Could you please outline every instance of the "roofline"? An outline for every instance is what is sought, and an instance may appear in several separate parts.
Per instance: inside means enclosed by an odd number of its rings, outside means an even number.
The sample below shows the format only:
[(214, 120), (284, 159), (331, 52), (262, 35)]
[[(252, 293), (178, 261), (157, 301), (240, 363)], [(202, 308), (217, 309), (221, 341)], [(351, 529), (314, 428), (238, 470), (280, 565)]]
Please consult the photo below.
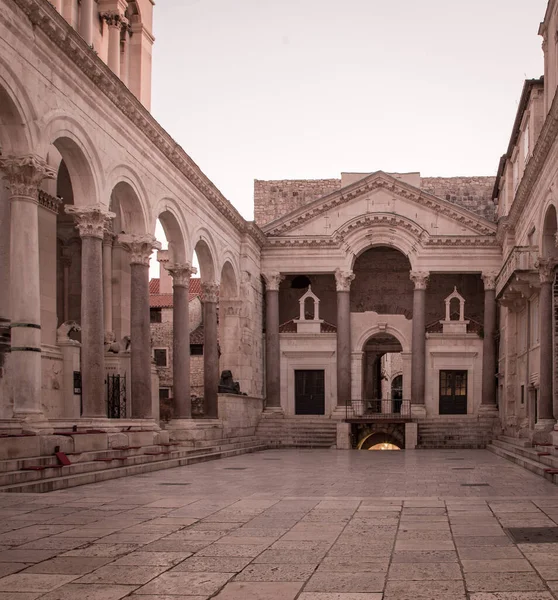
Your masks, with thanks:
[(503, 174), (506, 161), (511, 158), (512, 153), (519, 137), (521, 123), (529, 103), (530, 98), (533, 88), (539, 85), (544, 86), (544, 76), (537, 79), (525, 79), (518, 107), (506, 153), (501, 157), (495, 182), (492, 195), (492, 201), (498, 197), (500, 181)]

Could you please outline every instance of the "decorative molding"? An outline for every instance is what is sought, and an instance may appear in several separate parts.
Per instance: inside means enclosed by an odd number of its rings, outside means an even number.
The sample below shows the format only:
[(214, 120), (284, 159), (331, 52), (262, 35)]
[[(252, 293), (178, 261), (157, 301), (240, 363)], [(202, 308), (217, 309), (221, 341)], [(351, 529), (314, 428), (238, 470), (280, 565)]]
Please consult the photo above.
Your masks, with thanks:
[(35, 202), (39, 203), (39, 191), (38, 187), (43, 179), (54, 179), (56, 176), (56, 171), (51, 167), (41, 158), (35, 155), (18, 156), (10, 155), (5, 157), (0, 157), (0, 171), (3, 172), (2, 178), (7, 182), (10, 195), (12, 197), (26, 198)]
[(477, 232), (481, 235), (492, 236), (496, 234), (496, 226), (476, 215), (449, 202), (445, 201), (402, 182), (383, 172), (376, 172), (343, 190), (336, 191), (299, 209), (292, 214), (278, 220), (263, 229), (267, 236), (279, 236), (311, 220), (356, 198), (381, 189), (400, 198), (412, 201), (423, 207), (444, 215)]
[(78, 230), (81, 238), (90, 237), (98, 238), (103, 240), (109, 222), (116, 217), (115, 213), (104, 210), (96, 206), (83, 207), (79, 207), (72, 205), (65, 205), (65, 213), (71, 215), (76, 219), (76, 227)]
[(425, 271), (410, 271), (410, 278), (413, 282), (416, 290), (426, 290), (430, 273)]
[(49, 194), (43, 190), (38, 190), (38, 197), (39, 205), (49, 211), (55, 214), (59, 214), (59, 209), (63, 202), (61, 198), (53, 196)]
[(201, 301), (204, 303), (208, 302), (212, 303), (216, 303), (218, 301), (219, 291), (220, 285), (214, 282), (201, 282), (201, 289), (202, 290), (201, 297)]
[(113, 246), (117, 237), (117, 235), (113, 233), (112, 228), (112, 224), (109, 220), (105, 228), (103, 239), (103, 245), (106, 246)]
[(247, 222), (201, 170), (191, 158), (162, 127), (126, 86), (97, 55), (47, 0), (13, 0), (28, 18), (34, 29), (40, 29), (93, 84), (114, 104), (115, 108), (131, 121), (136, 128), (178, 169), (223, 216), (230, 223), (241, 233), (249, 234), (260, 247), (266, 243), (262, 231), (252, 222)]
[(351, 271), (344, 271), (339, 268), (337, 268), (334, 273), (337, 292), (349, 292), (350, 290), (351, 283), (355, 278), (355, 274)]
[(149, 266), (150, 258), (153, 250), (161, 250), (161, 243), (157, 241), (153, 235), (149, 234), (122, 234), (118, 236), (118, 240), (124, 249), (130, 253), (130, 264), (135, 264), (145, 266)]
[(100, 18), (110, 27), (123, 28), (129, 28), (129, 22), (121, 12), (117, 10), (110, 10), (99, 13)]
[[(189, 288), (190, 280), (191, 276), (197, 273), (197, 269), (189, 263), (180, 264), (178, 263), (172, 263), (170, 264), (164, 264), (163, 267), (168, 271), (172, 278), (174, 287), (184, 287)], [(162, 263), (167, 261), (161, 261)]]
[(485, 291), (490, 290), (496, 290), (496, 284), (498, 276), (498, 272), (483, 272), (481, 276), (484, 284)]
[(535, 268), (539, 270), (540, 283), (553, 283), (555, 279), (556, 269), (558, 262), (555, 258), (539, 258), (535, 264)]
[(266, 291), (278, 291), (280, 284), (286, 277), (280, 273), (276, 271), (271, 271), (269, 272), (261, 273), (264, 279), (266, 284)]

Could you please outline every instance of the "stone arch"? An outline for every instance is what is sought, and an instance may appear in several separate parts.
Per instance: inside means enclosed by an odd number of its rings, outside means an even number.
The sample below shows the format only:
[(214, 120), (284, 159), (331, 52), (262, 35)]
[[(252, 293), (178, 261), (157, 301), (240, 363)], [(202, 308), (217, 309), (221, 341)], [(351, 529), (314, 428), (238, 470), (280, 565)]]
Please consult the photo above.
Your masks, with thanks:
[(176, 263), (183, 264), (190, 261), (190, 257), (187, 249), (189, 246), (186, 225), (181, 221), (180, 214), (176, 209), (174, 202), (165, 200), (156, 206), (155, 213), (163, 228), (168, 243), (169, 251), (169, 259), (171, 263)]
[(401, 449), (405, 449), (405, 443), (404, 428), (399, 424), (383, 424), (379, 423), (365, 426), (359, 431), (357, 446), (358, 449), (367, 449), (377, 443), (387, 442), (396, 445)]
[(203, 282), (213, 282), (218, 283), (217, 279), (217, 263), (216, 259), (217, 255), (217, 251), (212, 237), (206, 229), (199, 229), (193, 237), (194, 249), (198, 259), (200, 270), (200, 277)]
[(231, 256), (227, 253), (221, 269), (220, 290), (220, 297), (230, 299), (237, 298), (239, 294), (239, 283), (240, 279), (238, 274), (238, 270), (235, 265), (235, 263)]
[(548, 204), (545, 211), (540, 231), (541, 231), (539, 246), (539, 253), (542, 258), (558, 257), (558, 248), (556, 248), (558, 228), (558, 218), (556, 208), (552, 202)]
[[(126, 230), (126, 233), (146, 233), (154, 231), (154, 224), (151, 228), (151, 212), (149, 204), (149, 195), (145, 186), (141, 178), (133, 168), (128, 165), (120, 164), (113, 168), (107, 177), (103, 192), (103, 197), (111, 209), (117, 204), (114, 200), (114, 192), (117, 187), (120, 193), (124, 192), (124, 183), (127, 187), (127, 194), (129, 197), (127, 203), (132, 205), (136, 211), (138, 206), (141, 212), (135, 216), (133, 225), (138, 229), (138, 226), (141, 222), (141, 231), (132, 231)], [(118, 213), (115, 221), (118, 221)]]
[(110, 209), (116, 216), (114, 220), (113, 227), (115, 233), (138, 234), (142, 234), (147, 233), (148, 227), (141, 200), (136, 189), (127, 181), (120, 180), (112, 189), (110, 196)]
[(366, 344), (370, 339), (379, 334), (388, 334), (395, 338), (400, 343), (402, 350), (402, 352), (407, 353), (411, 351), (411, 340), (407, 339), (403, 332), (391, 325), (383, 325), (380, 327), (377, 323), (363, 332), (353, 343), (353, 352), (362, 352)]
[(35, 128), (36, 118), (35, 113), (25, 88), (20, 83), (8, 64), (0, 56), (0, 148), (4, 155), (23, 155), (31, 153), (38, 145), (38, 136)]

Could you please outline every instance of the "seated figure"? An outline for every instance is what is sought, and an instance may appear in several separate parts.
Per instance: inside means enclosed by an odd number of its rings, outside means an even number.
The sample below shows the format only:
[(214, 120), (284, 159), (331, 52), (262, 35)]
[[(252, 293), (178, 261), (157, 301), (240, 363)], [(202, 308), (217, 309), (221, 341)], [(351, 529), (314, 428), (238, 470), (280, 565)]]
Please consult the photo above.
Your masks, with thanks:
[(218, 393), (222, 393), (235, 394), (240, 395), (240, 384), (233, 380), (232, 372), (229, 370), (223, 370), (221, 374), (220, 380), (218, 386)]

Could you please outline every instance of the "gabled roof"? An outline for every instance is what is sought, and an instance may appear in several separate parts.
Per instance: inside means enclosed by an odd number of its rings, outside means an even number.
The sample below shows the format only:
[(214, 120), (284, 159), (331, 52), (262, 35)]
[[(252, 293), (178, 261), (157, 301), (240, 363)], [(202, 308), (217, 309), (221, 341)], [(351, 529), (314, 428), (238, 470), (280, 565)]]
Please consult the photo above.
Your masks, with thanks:
[(286, 235), (290, 231), (326, 212), (339, 207), (358, 197), (380, 189), (384, 189), (395, 195), (437, 212), (460, 223), (481, 235), (496, 235), (496, 224), (470, 211), (447, 200), (439, 198), (382, 171), (377, 171), (362, 179), (339, 190), (292, 211), (286, 215), (269, 223), (262, 228), (266, 236), (273, 237)]

